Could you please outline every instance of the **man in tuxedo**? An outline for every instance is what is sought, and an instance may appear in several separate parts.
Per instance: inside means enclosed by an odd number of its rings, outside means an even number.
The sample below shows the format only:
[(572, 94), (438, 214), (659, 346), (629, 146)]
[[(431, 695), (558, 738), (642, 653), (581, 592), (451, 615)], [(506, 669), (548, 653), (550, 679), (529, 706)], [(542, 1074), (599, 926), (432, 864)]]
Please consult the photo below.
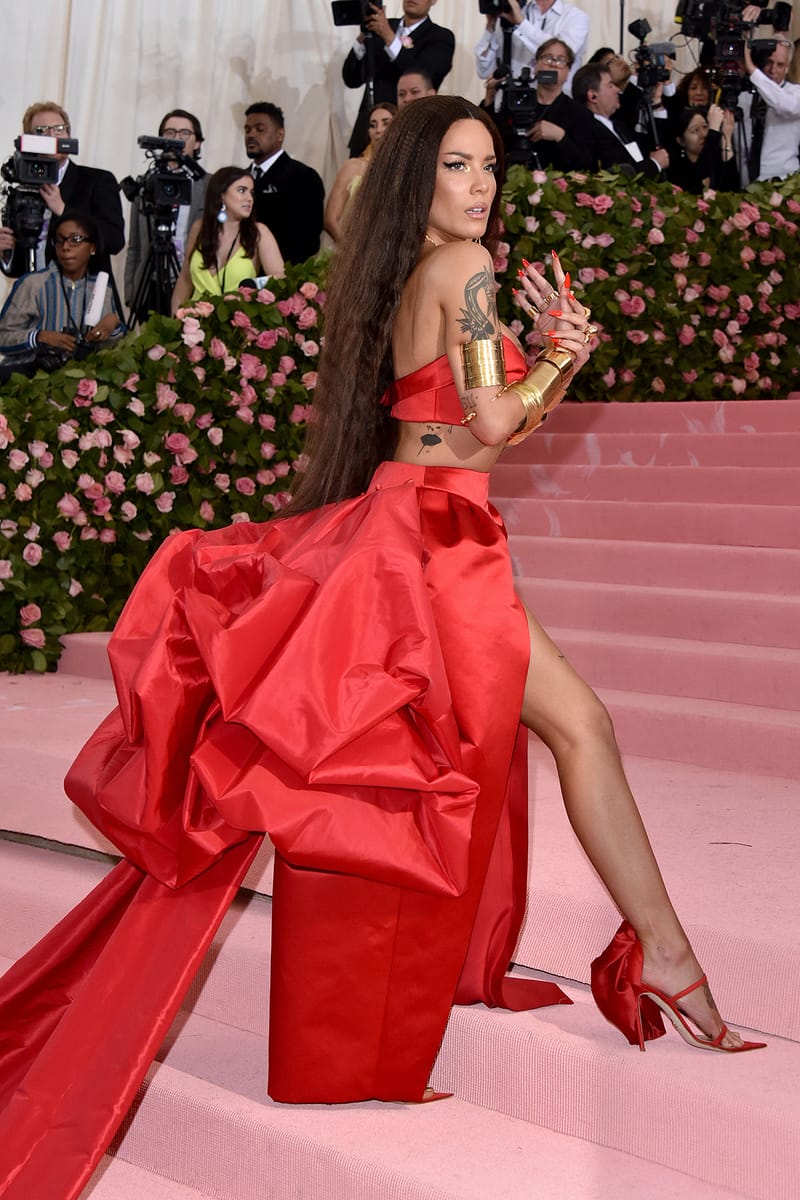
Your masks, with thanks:
[(573, 100), (584, 107), (594, 118), (594, 123), (587, 127), (592, 139), (586, 146), (592, 153), (596, 167), (600, 169), (618, 169), (629, 175), (641, 173), (650, 178), (660, 178), (669, 164), (669, 153), (660, 146), (646, 154), (637, 141), (634, 132), (619, 118), (620, 90), (613, 81), (608, 67), (595, 63), (584, 66), (576, 73), (573, 83)]
[(365, 21), (369, 37), (362, 32), (344, 62), (342, 74), (345, 85), (350, 88), (364, 87), (371, 74), (374, 84), (374, 100), (370, 100), (367, 87), (349, 142), (351, 157), (359, 156), (367, 145), (367, 125), (371, 103), (388, 102), (397, 103), (397, 85), (400, 75), (421, 70), (429, 77), (437, 91), (451, 68), (456, 39), (451, 31), (432, 22), (428, 15), (436, 0), (403, 0), (403, 15), (401, 19), (388, 19), (382, 5), (370, 4), (370, 12)]
[(324, 186), (318, 173), (307, 165), (290, 157), (283, 147), (285, 129), (282, 109), (269, 102), (257, 102), (246, 108), (244, 130), (246, 155), (252, 160), (256, 220), (266, 225), (275, 237), (284, 260), (291, 263), (301, 263), (319, 251), (324, 213)]
[[(35, 267), (40, 270), (55, 258), (50, 218), (62, 215), (66, 207), (92, 216), (97, 224), (100, 245), (96, 259), (98, 270), (111, 271), (110, 256), (119, 252), (125, 244), (123, 216), (117, 180), (110, 172), (75, 164), (65, 155), (57, 155), (58, 181), (45, 184), (38, 190), (45, 204), (44, 219), (37, 246)], [(50, 101), (36, 102), (26, 110), (23, 119), (23, 133), (56, 138), (71, 137), (71, 127), (68, 115), (60, 105)], [(28, 271), (26, 256), (16, 244), (13, 229), (0, 226), (0, 268), (9, 276), (16, 277)]]

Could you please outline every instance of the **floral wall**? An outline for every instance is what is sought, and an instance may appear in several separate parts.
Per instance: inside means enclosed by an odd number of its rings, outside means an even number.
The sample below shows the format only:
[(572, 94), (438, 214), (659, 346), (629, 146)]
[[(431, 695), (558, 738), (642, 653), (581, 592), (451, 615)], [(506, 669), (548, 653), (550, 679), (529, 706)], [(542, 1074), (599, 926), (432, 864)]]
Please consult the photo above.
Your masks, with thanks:
[[(287, 504), (292, 476), (304, 468), (303, 439), (313, 395), (324, 314), (325, 256), (290, 270), (269, 289), (201, 301), (175, 319), (156, 316), (116, 347), (50, 375), (13, 379), (0, 394), (0, 670), (53, 670), (64, 632), (111, 628), (145, 563), (163, 539), (176, 529), (267, 519)], [(659, 401), (779, 397), (798, 387), (800, 292), (797, 246), (800, 181), (758, 186), (743, 195), (688, 196), (665, 184), (629, 184), (614, 176), (547, 176), (512, 167), (504, 196), (505, 239), (497, 262), (500, 312), (535, 356), (539, 339), (517, 319), (510, 291), (523, 256), (534, 263), (556, 248), (600, 330), (595, 352), (571, 388), (571, 400)]]

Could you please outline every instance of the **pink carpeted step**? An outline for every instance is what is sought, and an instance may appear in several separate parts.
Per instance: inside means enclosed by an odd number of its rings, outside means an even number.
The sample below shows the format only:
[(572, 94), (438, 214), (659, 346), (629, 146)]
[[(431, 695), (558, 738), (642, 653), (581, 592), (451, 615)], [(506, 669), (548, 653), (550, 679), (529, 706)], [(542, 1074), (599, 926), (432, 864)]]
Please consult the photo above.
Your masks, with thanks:
[(796, 467), (769, 467), (725, 466), (717, 467), (667, 466), (583, 465), (555, 463), (505, 464), (501, 462), (492, 472), (492, 496), (519, 499), (574, 499), (614, 500), (620, 503), (668, 500), (677, 496), (684, 503), (737, 505), (745, 496), (749, 505), (800, 505), (800, 487)]
[(716, 700), (796, 711), (800, 673), (800, 650), (640, 635), (549, 626), (548, 633), (591, 687), (613, 687), (619, 690)]
[(82, 1191), (80, 1200), (216, 1200), (212, 1193), (184, 1185), (136, 1166), (121, 1159), (108, 1155), (103, 1159), (86, 1188)]
[(63, 651), (58, 663), (58, 672), (62, 674), (78, 675), (84, 678), (111, 679), (111, 674), (107, 654), (107, 647), (111, 632), (97, 632), (93, 633), (74, 633), (61, 637)]
[(596, 429), (611, 433), (647, 431), (687, 433), (774, 432), (800, 432), (800, 401), (795, 398), (757, 401), (742, 400), (671, 402), (630, 404), (617, 402), (576, 404), (567, 400), (548, 417), (547, 432), (588, 431)]
[(517, 534), (588, 539), (593, 538), (635, 541), (663, 541), (667, 543), (700, 543), (711, 545), (800, 548), (800, 524), (797, 507), (776, 505), (766, 510), (763, 505), (740, 504), (703, 506), (677, 501), (622, 503), (607, 500), (529, 499), (506, 499), (499, 497), (496, 503), (511, 536)]
[(761, 547), (682, 544), (664, 542), (536, 536), (517, 533), (510, 544), (514, 573), (519, 576), (614, 583), (642, 586), (692, 588), (797, 595), (800, 590), (800, 550)]
[(730, 466), (769, 467), (792, 467), (800, 458), (800, 432), (702, 434), (698, 433), (644, 432), (607, 432), (599, 420), (591, 432), (560, 432), (549, 427), (503, 453), (503, 463), (556, 463), (567, 464), (714, 467)]
[(637, 587), (620, 583), (600, 583), (540, 578), (518, 578), (516, 584), (519, 594), (545, 628), (556, 624), (560, 627), (690, 639), (697, 641), (719, 641), (800, 649), (800, 593), (780, 596), (726, 591), (706, 591), (690, 588)]
[(790, 778), (800, 777), (800, 720), (796, 711), (725, 702), (629, 692), (601, 688), (597, 690), (612, 715), (619, 745), (623, 753), (691, 764)]

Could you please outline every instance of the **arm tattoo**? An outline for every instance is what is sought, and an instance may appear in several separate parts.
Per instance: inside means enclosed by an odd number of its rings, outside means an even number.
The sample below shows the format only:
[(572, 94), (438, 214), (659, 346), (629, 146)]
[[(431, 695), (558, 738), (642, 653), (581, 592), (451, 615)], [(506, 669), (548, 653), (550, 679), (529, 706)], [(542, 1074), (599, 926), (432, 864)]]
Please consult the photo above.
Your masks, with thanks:
[[(497, 314), (495, 292), (493, 279), (488, 269), (484, 267), (467, 281), (464, 291), (465, 304), (458, 319), (462, 332), (467, 334), (471, 341), (495, 336), (497, 326)], [(484, 306), (480, 304), (484, 297)]]
[(441, 443), (443, 438), (435, 431), (436, 427), (433, 425), (427, 425), (427, 431), (420, 438), (421, 445), (417, 455), (419, 456), (427, 449), (429, 449)]
[(465, 414), (468, 414), (476, 411), (477, 407), (476, 397), (474, 392), (470, 392), (459, 399)]

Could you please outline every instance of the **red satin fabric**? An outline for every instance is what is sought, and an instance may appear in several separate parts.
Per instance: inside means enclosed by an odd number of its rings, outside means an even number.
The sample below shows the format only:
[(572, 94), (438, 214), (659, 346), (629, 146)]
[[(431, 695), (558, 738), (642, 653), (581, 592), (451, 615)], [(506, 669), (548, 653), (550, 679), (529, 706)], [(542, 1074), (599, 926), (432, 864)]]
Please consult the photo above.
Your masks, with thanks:
[(639, 1011), (641, 1015), (642, 1041), (654, 1040), (666, 1033), (659, 1007), (648, 997), (639, 997), (642, 990), (643, 949), (634, 928), (625, 920), (609, 945), (591, 964), (591, 987), (594, 999), (603, 1015), (622, 1032), (631, 1044), (639, 1045)]
[(525, 739), (518, 722), (529, 653), (528, 623), (514, 593), (504, 529), (487, 500), (488, 476), (465, 470), (384, 463), (363, 497), (263, 526), (241, 523), (210, 534), (184, 533), (167, 540), (138, 584), (115, 630), (110, 652), (120, 706), (90, 739), (66, 778), (68, 794), (128, 858), (0, 981), (0, 1052), (3, 1112), (0, 1116), (0, 1194), (7, 1200), (74, 1200), (125, 1112), (266, 829), (276, 844), (270, 1013), (269, 1094), (297, 1102), (421, 1098), (452, 1004), (482, 1001), (517, 1008), (569, 1002), (555, 985), (504, 978), (525, 907), (527, 790)]
[[(448, 424), (457, 424), (461, 422), (464, 412), (450, 369), (448, 359), (445, 355), (414, 372), (395, 381), (382, 399), (382, 404), (391, 405), (391, 415), (397, 420), (422, 422), (438, 422)], [(507, 381), (512, 383), (524, 377), (528, 369), (524, 356), (510, 338), (503, 336), (503, 344)]]

